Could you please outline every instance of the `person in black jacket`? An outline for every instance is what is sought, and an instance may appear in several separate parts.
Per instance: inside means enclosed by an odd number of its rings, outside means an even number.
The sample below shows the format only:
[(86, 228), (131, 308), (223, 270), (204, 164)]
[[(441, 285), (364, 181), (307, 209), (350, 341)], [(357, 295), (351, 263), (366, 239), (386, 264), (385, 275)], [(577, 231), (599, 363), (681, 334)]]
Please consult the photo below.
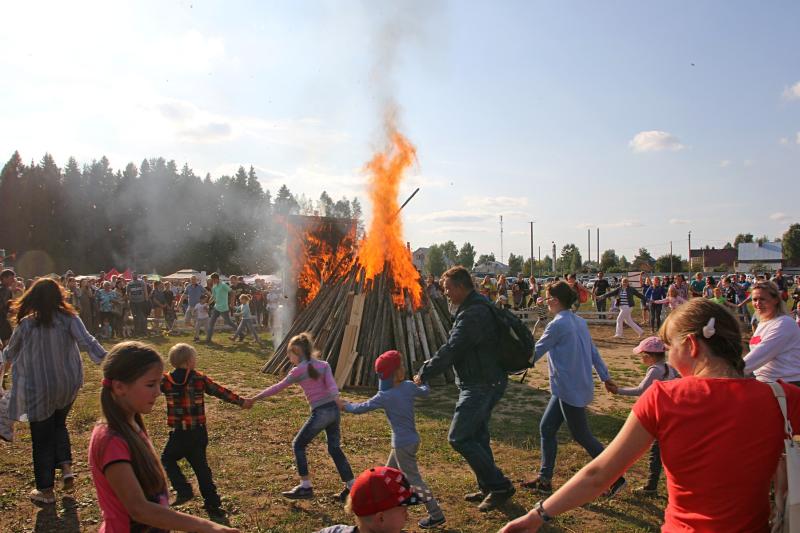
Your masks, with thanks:
[(458, 307), (448, 341), (428, 360), (424, 362), (414, 380), (419, 385), (442, 373), (452, 365), (456, 375), (456, 383), (460, 391), (448, 437), (451, 446), (464, 457), (476, 476), (480, 491), (465, 495), (465, 501), (481, 502), (478, 508), (482, 511), (492, 510), (513, 496), (515, 489), (510, 481), (496, 465), (490, 445), (489, 423), (492, 411), (504, 394), (507, 384), (507, 374), (498, 364), (499, 329), (490, 308), (491, 302), (475, 290), (470, 274), (464, 267), (456, 266), (444, 273), (445, 293), (452, 303)]
[(646, 299), (636, 288), (630, 286), (629, 281), (627, 277), (623, 277), (619, 287), (599, 297), (598, 300), (603, 300), (609, 297), (616, 297), (618, 306), (620, 311), (617, 317), (616, 325), (615, 338), (623, 338), (623, 323), (628, 324), (641, 338), (643, 334), (643, 329), (632, 319), (631, 312), (635, 305), (635, 297), (643, 301)]

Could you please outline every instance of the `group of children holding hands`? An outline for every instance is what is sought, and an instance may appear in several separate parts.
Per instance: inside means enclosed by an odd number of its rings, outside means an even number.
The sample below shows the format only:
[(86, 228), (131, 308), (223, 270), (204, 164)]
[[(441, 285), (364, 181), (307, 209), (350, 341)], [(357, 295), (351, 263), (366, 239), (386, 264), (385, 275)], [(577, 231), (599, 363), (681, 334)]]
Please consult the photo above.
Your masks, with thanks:
[[(95, 426), (89, 445), (89, 463), (103, 518), (100, 532), (177, 530), (207, 532), (236, 532), (234, 528), (170, 509), (167, 478), (177, 494), (173, 507), (194, 498), (191, 486), (177, 464), (184, 457), (195, 472), (206, 511), (213, 520), (225, 516), (206, 456), (208, 442), (204, 398), (208, 394), (248, 410), (257, 401), (278, 393), (294, 383), (301, 387), (311, 408), (311, 414), (294, 439), (293, 446), (300, 484), (281, 494), (290, 499), (313, 498), (305, 447), (322, 431), (326, 432), (328, 451), (345, 486), (338, 497), (355, 516), (356, 526), (334, 526), (321, 530), (326, 533), (369, 532), (400, 532), (407, 520), (406, 506), (424, 502), (429, 514), (418, 522), (419, 528), (428, 529), (444, 524), (445, 516), (420, 475), (416, 457), (420, 441), (415, 425), (414, 399), (429, 394), (428, 385), (419, 386), (406, 379), (401, 353), (392, 350), (378, 357), (375, 364), (380, 383), (378, 393), (366, 402), (353, 404), (342, 401), (328, 362), (317, 359), (312, 336), (305, 332), (292, 338), (287, 348), (293, 367), (284, 379), (251, 398), (244, 398), (218, 384), (196, 368), (197, 352), (190, 344), (178, 343), (169, 350), (168, 359), (174, 370), (165, 374), (163, 360), (152, 346), (134, 341), (120, 343), (113, 347), (104, 361), (101, 395), (101, 407), (104, 420)], [(370, 468), (356, 478), (340, 445), (341, 411), (359, 414), (383, 408), (392, 428), (392, 447), (386, 467)], [(141, 416), (150, 413), (160, 393), (166, 397), (169, 436), (159, 461)]]
[[(320, 533), (399, 533), (406, 524), (408, 505), (424, 503), (429, 514), (417, 522), (422, 530), (445, 524), (444, 514), (420, 474), (416, 456), (421, 441), (415, 425), (414, 400), (429, 395), (429, 387), (407, 380), (402, 354), (394, 350), (382, 354), (374, 363), (379, 379), (378, 393), (362, 404), (342, 401), (329, 364), (317, 358), (313, 340), (307, 332), (291, 338), (287, 349), (293, 367), (284, 379), (250, 398), (244, 398), (216, 383), (197, 369), (197, 353), (191, 345), (182, 343), (172, 346), (167, 357), (174, 370), (165, 374), (161, 357), (152, 346), (137, 342), (123, 342), (113, 347), (104, 361), (101, 400), (104, 421), (95, 426), (89, 446), (89, 463), (103, 518), (101, 533), (135, 530), (180, 530), (204, 532), (236, 532), (232, 528), (169, 508), (167, 478), (177, 494), (173, 507), (193, 499), (192, 489), (177, 463), (185, 457), (195, 473), (206, 511), (213, 520), (225, 515), (206, 457), (208, 442), (204, 401), (205, 393), (249, 410), (256, 401), (272, 396), (294, 384), (301, 386), (312, 412), (292, 442), (300, 483), (282, 495), (290, 499), (308, 499), (314, 496), (306, 456), (306, 447), (323, 430), (327, 435), (327, 449), (345, 486), (338, 497), (355, 516), (356, 526), (337, 525), (323, 529)], [(356, 478), (341, 447), (341, 412), (359, 414), (383, 408), (392, 430), (391, 447), (386, 466), (370, 468)], [(636, 387), (615, 389), (609, 392), (625, 395), (641, 395), (655, 380), (669, 380), (680, 376), (665, 362), (664, 344), (656, 337), (646, 338), (633, 350), (648, 367), (644, 380)], [(169, 438), (159, 460), (144, 425), (142, 415), (150, 413), (160, 393), (166, 397)], [(658, 442), (652, 444), (649, 481), (639, 491), (655, 494), (661, 469)]]

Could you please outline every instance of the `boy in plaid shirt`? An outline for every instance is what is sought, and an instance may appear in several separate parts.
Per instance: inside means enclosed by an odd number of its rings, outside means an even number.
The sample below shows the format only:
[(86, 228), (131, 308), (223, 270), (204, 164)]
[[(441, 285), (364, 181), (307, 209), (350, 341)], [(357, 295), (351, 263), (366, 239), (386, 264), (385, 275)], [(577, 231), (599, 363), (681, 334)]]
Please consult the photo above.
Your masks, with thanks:
[(208, 443), (204, 405), (204, 395), (209, 394), (246, 409), (252, 408), (252, 402), (241, 398), (236, 394), (217, 384), (204, 374), (195, 370), (197, 353), (191, 345), (179, 342), (169, 350), (169, 361), (175, 369), (170, 373), (164, 373), (161, 384), (161, 391), (165, 395), (167, 404), (167, 422), (171, 429), (168, 440), (161, 457), (161, 461), (177, 496), (173, 505), (179, 505), (193, 498), (192, 488), (181, 471), (177, 461), (185, 457), (195, 473), (201, 493), (204, 499), (204, 506), (211, 517), (224, 516), (219, 495), (212, 479), (212, 474), (207, 462), (206, 451)]

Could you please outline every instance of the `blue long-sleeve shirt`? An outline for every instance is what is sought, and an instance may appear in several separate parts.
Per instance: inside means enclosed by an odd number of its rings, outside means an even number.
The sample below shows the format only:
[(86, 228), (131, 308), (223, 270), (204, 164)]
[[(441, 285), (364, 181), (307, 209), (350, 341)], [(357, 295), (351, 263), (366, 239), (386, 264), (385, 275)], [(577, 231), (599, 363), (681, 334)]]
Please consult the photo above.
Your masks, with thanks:
[(649, 302), (655, 300), (661, 300), (667, 297), (667, 289), (662, 285), (657, 286), (651, 286), (647, 288), (644, 292), (645, 299)]
[(428, 385), (417, 386), (414, 382), (406, 380), (387, 390), (380, 391), (366, 402), (345, 404), (345, 411), (354, 414), (359, 414), (378, 409), (383, 409), (390, 423), (392, 431), (391, 441), (394, 448), (402, 447), (418, 443), (420, 439), (415, 427), (414, 404), (415, 398), (419, 396), (428, 396), (430, 391)]
[(593, 366), (602, 381), (608, 381), (610, 377), (607, 367), (593, 343), (585, 321), (567, 309), (558, 313), (548, 325), (535, 346), (535, 356), (534, 361), (540, 359), (544, 354), (549, 352), (548, 364), (551, 393), (571, 406), (584, 407), (592, 402), (594, 389), (592, 370)]

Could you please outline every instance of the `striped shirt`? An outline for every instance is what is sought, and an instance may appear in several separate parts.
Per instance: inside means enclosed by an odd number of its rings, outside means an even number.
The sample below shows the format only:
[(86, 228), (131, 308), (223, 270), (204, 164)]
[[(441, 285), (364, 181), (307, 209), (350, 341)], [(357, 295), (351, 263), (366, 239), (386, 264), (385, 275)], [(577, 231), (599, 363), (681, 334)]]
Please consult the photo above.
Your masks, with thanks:
[(42, 421), (50, 417), (56, 410), (65, 408), (74, 401), (83, 383), (83, 364), (78, 348), (87, 351), (92, 361), (98, 364), (102, 361), (107, 352), (93, 336), (89, 334), (79, 317), (58, 312), (53, 318), (53, 323), (47, 327), (39, 325), (32, 316), (25, 317), (14, 331), (4, 352), (4, 359), (12, 364), (12, 382), (9, 404), (9, 417), (14, 420)]

